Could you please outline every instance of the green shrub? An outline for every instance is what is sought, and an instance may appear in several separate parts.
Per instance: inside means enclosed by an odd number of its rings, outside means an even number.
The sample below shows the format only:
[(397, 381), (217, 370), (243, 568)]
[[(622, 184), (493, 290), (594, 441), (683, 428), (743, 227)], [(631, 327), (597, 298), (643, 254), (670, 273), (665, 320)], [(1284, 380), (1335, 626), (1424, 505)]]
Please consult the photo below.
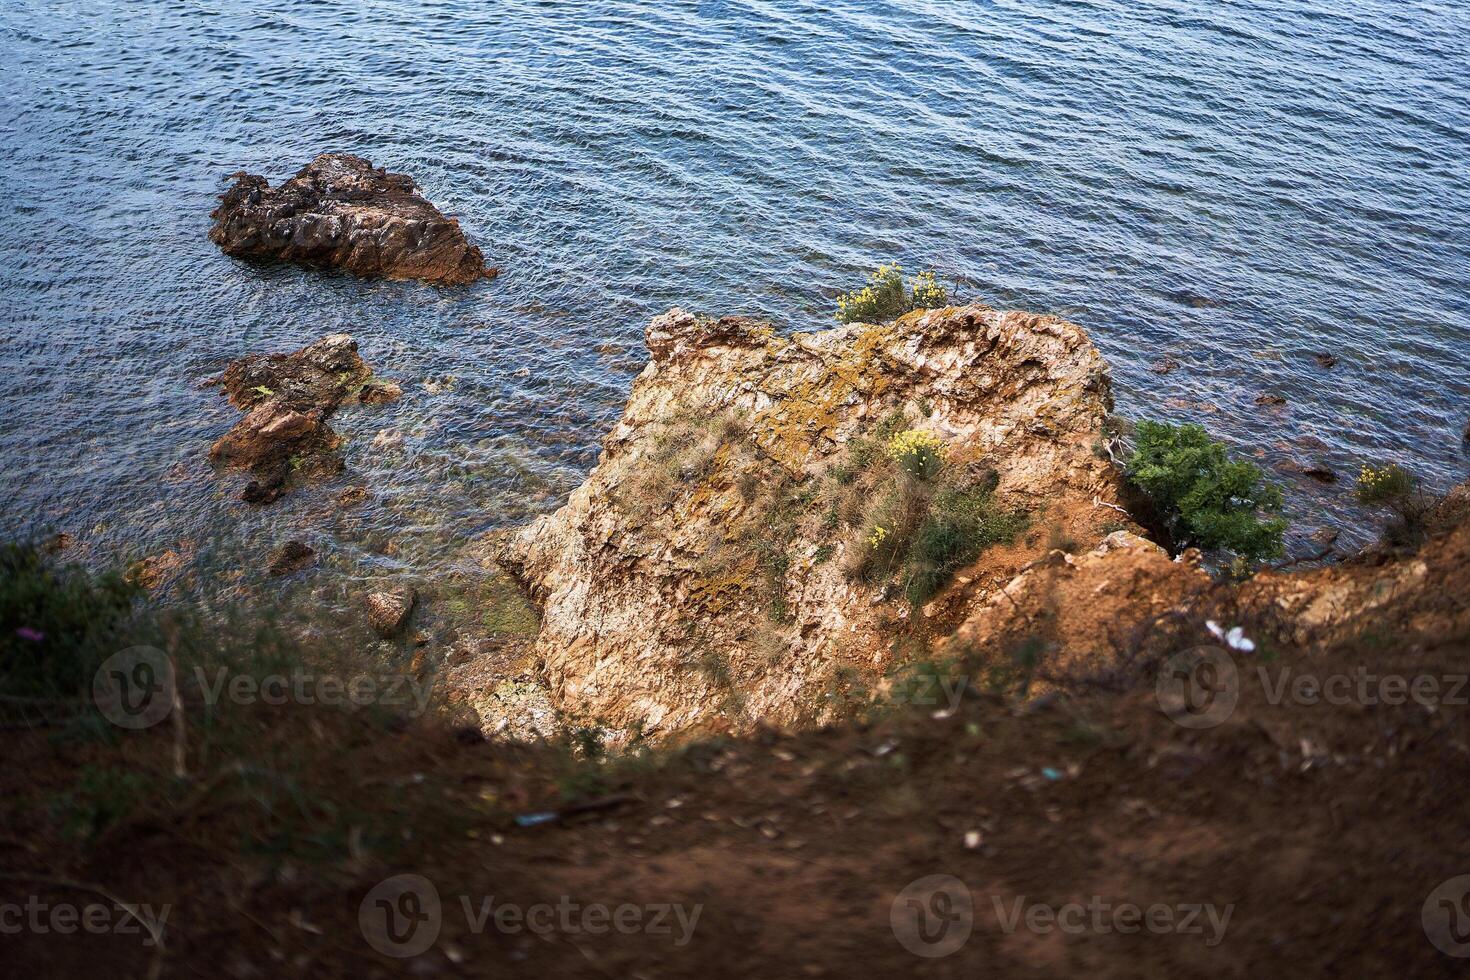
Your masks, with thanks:
[(31, 545), (0, 544), (0, 693), (20, 697), (73, 697), (85, 693), (100, 662), (112, 653), (117, 627), (127, 616), (138, 590), (114, 571), (94, 578), (78, 568), (52, 565)]
[(1127, 466), (1128, 477), (1150, 500), (1178, 544), (1227, 549), (1250, 561), (1281, 556), (1286, 521), (1278, 516), (1263, 518), (1262, 513), (1279, 513), (1283, 503), (1279, 488), (1263, 481), (1262, 470), (1253, 463), (1229, 460), (1223, 444), (1210, 438), (1201, 426), (1190, 424), (1179, 426), (1143, 420), (1137, 426), (1137, 446)]
[(838, 511), (853, 528), (847, 573), (871, 584), (895, 580), (914, 604), (922, 604), (943, 588), (958, 569), (973, 561), (990, 545), (1011, 540), (1029, 521), (1023, 513), (1002, 508), (994, 498), (995, 472), (975, 465), (946, 467), (947, 446), (936, 434), (921, 430), (906, 430), (886, 419), (871, 436), (853, 441), (850, 453), (867, 461), (859, 468), (860, 478), (844, 488)]
[(885, 323), (916, 309), (931, 309), (945, 306), (948, 302), (948, 292), (939, 285), (932, 270), (923, 272), (914, 277), (906, 290), (901, 267), (895, 264), (880, 266), (869, 278), (868, 284), (862, 289), (839, 296), (837, 319), (845, 323)]
[(1413, 474), (1395, 463), (1379, 467), (1363, 465), (1354, 491), (1357, 499), (1367, 506), (1389, 508), (1398, 519), (1386, 529), (1389, 543), (1399, 545), (1413, 545), (1422, 540), (1435, 505), (1432, 496), (1424, 491)]
[(903, 574), (904, 592), (915, 606), (921, 605), (938, 592), (956, 571), (974, 560), (990, 545), (1011, 542), (1026, 526), (1029, 519), (1022, 513), (1005, 509), (997, 505), (990, 490), (982, 488), (945, 488), (936, 493), (930, 504), (928, 513), (914, 536), (907, 553)]
[(1417, 482), (1412, 474), (1396, 463), (1381, 467), (1363, 465), (1355, 489), (1355, 495), (1359, 501), (1368, 506), (1400, 506), (1415, 495), (1418, 490)]

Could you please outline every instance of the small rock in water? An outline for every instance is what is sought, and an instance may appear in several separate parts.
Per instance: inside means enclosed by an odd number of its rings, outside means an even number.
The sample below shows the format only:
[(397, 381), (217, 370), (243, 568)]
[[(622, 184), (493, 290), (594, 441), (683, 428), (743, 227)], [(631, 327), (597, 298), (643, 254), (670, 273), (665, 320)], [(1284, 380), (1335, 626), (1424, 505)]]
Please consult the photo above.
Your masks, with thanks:
[(1311, 539), (1324, 546), (1333, 546), (1340, 536), (1341, 530), (1337, 528), (1328, 528), (1324, 527), (1312, 532)]
[(1338, 478), (1336, 472), (1323, 463), (1315, 463), (1305, 464), (1294, 461), (1288, 461), (1282, 465), (1282, 469), (1286, 471), (1299, 474), (1325, 484), (1336, 483)]
[(360, 505), (370, 499), (370, 492), (366, 487), (354, 486), (346, 489), (340, 493), (336, 499), (338, 506), (343, 507), (352, 507)]
[(349, 336), (335, 333), (291, 354), (253, 355), (233, 361), (213, 383), (219, 387), (232, 404), (247, 414), (228, 432), (219, 438), (210, 449), (210, 460), (226, 468), (247, 470), (252, 478), (241, 496), (246, 502), (260, 504), (273, 502), (285, 493), (292, 474), (300, 470), (302, 477), (341, 469), (341, 459), (335, 452), (341, 440), (325, 421), (360, 382), (387, 388), (390, 383), (370, 381), (371, 371), (359, 356), (356, 342)]
[(401, 386), (395, 382), (381, 379), (375, 379), (366, 383), (358, 394), (358, 399), (362, 404), (373, 405), (385, 404), (399, 399), (402, 395), (403, 391)]
[(1338, 362), (1338, 358), (1330, 353), (1320, 352), (1313, 354), (1314, 359), (1319, 366), (1325, 369), (1329, 369), (1335, 366)]
[(147, 591), (153, 591), (177, 573), (184, 563), (184, 557), (172, 550), (167, 550), (159, 554), (141, 560), (131, 566), (127, 571), (125, 577), (127, 581)]
[(1179, 362), (1171, 357), (1164, 357), (1150, 365), (1149, 370), (1155, 374), (1165, 375), (1179, 368), (1180, 366)]
[(57, 532), (43, 545), (43, 550), (49, 554), (60, 554), (73, 548), (76, 543), (75, 537), (67, 532)]
[(271, 503), (280, 498), (285, 492), (285, 485), (287, 470), (283, 470), (276, 475), (268, 476), (263, 479), (255, 479), (250, 481), (241, 492), (241, 498), (244, 502), (254, 504), (266, 504)]
[(1257, 396), (1254, 403), (1261, 406), (1279, 407), (1287, 404), (1287, 398), (1276, 394), (1267, 393)]
[(309, 565), (315, 557), (315, 551), (300, 541), (292, 540), (287, 542), (272, 553), (267, 569), (269, 576), (278, 577), (293, 573)]
[(403, 588), (372, 592), (364, 598), (369, 625), (383, 638), (389, 638), (400, 632), (406, 623), (416, 600), (416, 594), (412, 588)]
[(321, 154), (288, 181), (273, 189), (262, 176), (239, 173), (211, 216), (216, 220), (208, 236), (228, 255), (241, 258), (285, 260), (312, 266), (335, 266), (361, 276), (420, 280), (441, 285), (463, 285), (499, 274), (487, 271), (481, 250), (468, 242), (456, 219), (446, 216), (418, 193), (411, 178), (374, 167), (369, 160), (349, 154)]

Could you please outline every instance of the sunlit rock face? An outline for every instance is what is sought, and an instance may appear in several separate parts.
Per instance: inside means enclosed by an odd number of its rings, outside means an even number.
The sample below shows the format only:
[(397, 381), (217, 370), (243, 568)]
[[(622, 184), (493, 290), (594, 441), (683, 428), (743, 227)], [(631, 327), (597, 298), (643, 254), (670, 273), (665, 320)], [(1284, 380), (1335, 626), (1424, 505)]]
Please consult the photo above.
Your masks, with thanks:
[[(859, 449), (893, 428), (924, 431), (942, 441), (950, 471), (983, 471), (997, 501), (1027, 512), (1119, 514), (1097, 506), (1117, 499), (1116, 476), (1098, 449), (1111, 397), (1107, 367), (1081, 328), (1057, 318), (976, 306), (914, 312), (888, 325), (855, 325), (779, 338), (768, 324), (740, 317), (705, 318), (676, 309), (651, 321), (645, 336), (652, 360), (636, 380), (622, 418), (607, 437), (600, 462), (562, 508), (504, 538), (500, 556), (544, 610), (536, 651), (558, 706), (572, 716), (654, 735), (820, 720), (837, 714), (853, 678), (878, 678), (903, 654), (893, 637), (925, 620), (889, 583), (852, 574), (864, 546), (852, 518), (881, 487), (864, 483)], [(1045, 548), (1009, 548), (998, 572), (1005, 581)], [(1098, 519), (1079, 532), (1089, 548), (1103, 538)]]

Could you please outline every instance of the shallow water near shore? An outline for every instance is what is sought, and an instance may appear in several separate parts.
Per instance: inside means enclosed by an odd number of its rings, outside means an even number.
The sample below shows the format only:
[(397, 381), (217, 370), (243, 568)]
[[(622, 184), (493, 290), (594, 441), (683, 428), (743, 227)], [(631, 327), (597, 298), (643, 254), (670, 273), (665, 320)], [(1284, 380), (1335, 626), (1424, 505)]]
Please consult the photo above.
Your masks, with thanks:
[[(1112, 364), (1121, 414), (1200, 422), (1267, 466), (1327, 464), (1341, 479), (1329, 486), (1283, 471), (1299, 551), (1313, 527), (1346, 523), (1351, 542), (1373, 533), (1348, 498), (1359, 462), (1397, 459), (1443, 488), (1470, 469), (1461, 437), (1470, 410), (1470, 180), (1462, 160), (1470, 138), (1470, 12), (1452, 3), (1250, 1), (1199, 6), (1177, 3), (722, 0), (651, 2), (44, 3), (21, 1), (0, 9), (0, 191), (14, 208), (0, 228), (0, 532), (9, 537), (67, 530), (99, 561), (173, 549), (211, 555), (204, 589), (226, 588), (286, 536), (308, 539), (323, 556), (316, 597), (340, 607), (360, 579), (433, 577), (462, 568), (466, 541), (555, 505), (582, 478), (644, 360), (642, 326), (668, 307), (765, 315), (792, 331), (830, 326), (836, 297), (882, 260), (936, 269), (957, 297), (1058, 314), (1084, 325)], [(222, 177), (241, 168), (282, 180), (322, 150), (349, 150), (412, 176), (504, 272), (497, 281), (455, 291), (232, 261), (205, 238)], [(339, 330), (356, 336), (368, 364), (406, 387), (398, 404), (339, 412), (349, 472), (262, 510), (240, 503), (206, 463), (207, 446), (239, 416), (204, 381), (240, 354), (289, 350)], [(341, 511), (332, 498), (352, 484), (372, 488), (371, 504)], [(1284, 408), (1257, 406), (1264, 393), (1285, 396)], [(1166, 357), (1180, 366), (1163, 376), (1149, 366)]]

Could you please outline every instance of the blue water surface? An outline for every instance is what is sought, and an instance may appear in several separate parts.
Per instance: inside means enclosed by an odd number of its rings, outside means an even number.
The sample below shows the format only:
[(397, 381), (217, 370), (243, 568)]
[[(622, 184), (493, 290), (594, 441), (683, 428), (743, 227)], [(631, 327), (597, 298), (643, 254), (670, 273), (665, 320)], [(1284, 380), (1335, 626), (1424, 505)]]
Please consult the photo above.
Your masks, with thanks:
[[(464, 540), (551, 506), (586, 472), (642, 361), (642, 326), (667, 307), (767, 315), (789, 330), (829, 325), (836, 296), (884, 259), (937, 270), (961, 297), (1068, 316), (1086, 327), (1112, 364), (1122, 414), (1199, 421), (1279, 473), (1300, 531), (1341, 523), (1359, 540), (1372, 532), (1348, 499), (1361, 460), (1401, 460), (1443, 487), (1470, 467), (1460, 436), (1470, 414), (1470, 8), (1461, 3), (1393, 0), (538, 0), (11, 0), (0, 10), (0, 432), (0, 534), (68, 530), (98, 559), (196, 547), (256, 555), (288, 536), (307, 536), (342, 578), (427, 573), (457, 561)], [(229, 260), (205, 238), (224, 175), (243, 168), (281, 180), (323, 150), (350, 150), (412, 177), (504, 270), (498, 281), (452, 291)], [(206, 464), (207, 446), (239, 416), (201, 382), (239, 354), (291, 349), (336, 330), (353, 333), (371, 365), (406, 384), (401, 403), (339, 414), (350, 472), (263, 510), (242, 505)], [(1281, 469), (1286, 463), (1326, 463), (1344, 477), (1328, 488)], [(370, 506), (340, 512), (331, 496), (352, 483), (374, 488)], [(1286, 408), (1258, 407), (1261, 393), (1285, 395)], [(1169, 356), (1181, 367), (1161, 376), (1148, 366)]]

